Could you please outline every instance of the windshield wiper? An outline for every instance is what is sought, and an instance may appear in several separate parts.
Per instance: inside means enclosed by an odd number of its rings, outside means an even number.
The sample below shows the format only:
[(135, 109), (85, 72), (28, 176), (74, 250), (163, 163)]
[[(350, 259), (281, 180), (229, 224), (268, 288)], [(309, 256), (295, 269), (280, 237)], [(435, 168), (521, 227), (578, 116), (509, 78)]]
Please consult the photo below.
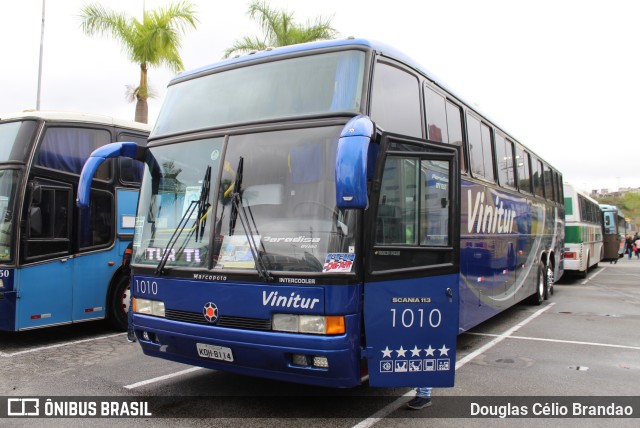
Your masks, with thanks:
[(268, 282), (274, 281), (264, 262), (262, 256), (263, 255), (255, 241), (254, 234), (245, 209), (242, 203), (241, 189), (243, 168), (243, 157), (240, 157), (236, 174), (236, 178), (231, 196), (232, 207), (231, 211), (229, 229), (230, 227), (230, 235), (233, 235), (237, 218), (239, 217), (253, 258), (256, 269), (261, 279)]
[(166, 264), (171, 253), (169, 249), (173, 247), (189, 221), (195, 212), (197, 215), (195, 225), (196, 243), (199, 235), (203, 233), (206, 219), (202, 219), (210, 205), (208, 202), (210, 188), (211, 166), (208, 166), (205, 173), (200, 192), (200, 196), (198, 200), (192, 200), (179, 222), (174, 232), (167, 243), (155, 272), (158, 275), (162, 275)]
[(210, 188), (211, 174), (211, 166), (208, 166), (205, 175), (202, 185), (201, 189), (200, 196), (198, 203), (198, 210), (196, 222), (195, 238), (195, 242), (197, 242), (199, 237), (202, 237), (203, 235), (206, 223), (206, 215), (207, 211), (211, 205), (208, 201), (209, 199)]

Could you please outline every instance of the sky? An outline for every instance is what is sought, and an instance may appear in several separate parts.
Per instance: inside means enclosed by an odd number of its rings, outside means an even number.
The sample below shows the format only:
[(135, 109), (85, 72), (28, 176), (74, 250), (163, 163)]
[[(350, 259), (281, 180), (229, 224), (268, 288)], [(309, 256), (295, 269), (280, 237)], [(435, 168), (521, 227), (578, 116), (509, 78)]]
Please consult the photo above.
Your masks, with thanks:
[[(329, 17), (340, 38), (352, 36), (372, 39), (389, 44), (413, 58), (441, 82), (559, 170), (566, 180), (584, 191), (640, 187), (640, 140), (636, 128), (640, 123), (640, 2), (633, 0), (426, 0), (269, 0), (271, 6), (292, 11), (300, 24), (320, 16)], [(110, 38), (85, 36), (80, 29), (79, 11), (85, 0), (46, 0), (40, 105), (42, 110), (62, 110), (106, 115), (133, 121), (135, 104), (126, 102), (126, 85), (136, 86), (139, 80), (139, 66), (128, 61), (118, 42)], [(0, 40), (4, 41), (0, 63), (0, 115), (36, 107), (43, 0), (0, 0)], [(181, 54), (186, 71), (219, 61), (228, 47), (245, 35), (260, 35), (258, 25), (247, 16), (248, 0), (191, 0), (197, 9), (198, 27), (184, 35)], [(154, 123), (173, 73), (164, 67), (149, 70), (149, 80), (158, 97), (149, 101), (149, 123)], [(93, 0), (141, 19), (143, 7), (150, 10), (167, 5), (168, 0)]]

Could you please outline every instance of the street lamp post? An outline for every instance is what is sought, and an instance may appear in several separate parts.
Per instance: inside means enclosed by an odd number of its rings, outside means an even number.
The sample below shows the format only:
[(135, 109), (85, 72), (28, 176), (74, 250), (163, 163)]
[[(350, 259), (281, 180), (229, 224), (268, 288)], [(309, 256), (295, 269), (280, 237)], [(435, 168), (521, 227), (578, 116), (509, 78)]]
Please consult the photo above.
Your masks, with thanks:
[(41, 86), (42, 69), (43, 55), (44, 29), (45, 23), (45, 0), (42, 0), (42, 13), (41, 34), (40, 47), (38, 76), (37, 93), (36, 110), (40, 110)]

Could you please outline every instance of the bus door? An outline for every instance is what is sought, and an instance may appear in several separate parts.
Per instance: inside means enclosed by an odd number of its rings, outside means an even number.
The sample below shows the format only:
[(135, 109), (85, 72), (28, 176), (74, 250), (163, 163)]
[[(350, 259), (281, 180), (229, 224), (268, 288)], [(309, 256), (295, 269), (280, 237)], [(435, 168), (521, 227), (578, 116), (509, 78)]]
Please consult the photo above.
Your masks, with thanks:
[(365, 244), (368, 253), (364, 289), (365, 355), (367, 359), (370, 385), (387, 387), (404, 386), (423, 386), (442, 387), (453, 386), (455, 370), (459, 299), (459, 237), (460, 209), (459, 158), (458, 147), (383, 133), (380, 148), (381, 155), (377, 164), (371, 195), (370, 216), (366, 219), (370, 233)]
[(69, 183), (43, 179), (37, 179), (30, 182), (29, 202), (27, 206), (22, 239), (23, 243), (23, 259), (26, 265), (19, 271), (19, 295), (17, 301), (17, 309), (16, 330), (70, 322), (72, 309), (71, 301), (74, 266), (74, 255), (72, 251), (72, 211), (73, 189)]

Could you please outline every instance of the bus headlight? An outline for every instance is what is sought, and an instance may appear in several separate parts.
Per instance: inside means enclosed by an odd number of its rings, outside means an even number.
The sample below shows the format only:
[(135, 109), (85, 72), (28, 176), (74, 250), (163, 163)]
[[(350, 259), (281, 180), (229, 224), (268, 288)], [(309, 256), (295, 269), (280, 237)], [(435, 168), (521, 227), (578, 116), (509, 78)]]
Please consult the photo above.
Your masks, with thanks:
[(165, 317), (165, 307), (164, 302), (160, 301), (145, 299), (137, 298), (133, 298), (133, 311), (137, 313), (156, 316), (161, 317)]
[(326, 335), (333, 335), (344, 334), (346, 330), (345, 325), (344, 316), (331, 316), (309, 315), (279, 314), (274, 314), (272, 318), (272, 329), (275, 331), (280, 331), (298, 333)]

